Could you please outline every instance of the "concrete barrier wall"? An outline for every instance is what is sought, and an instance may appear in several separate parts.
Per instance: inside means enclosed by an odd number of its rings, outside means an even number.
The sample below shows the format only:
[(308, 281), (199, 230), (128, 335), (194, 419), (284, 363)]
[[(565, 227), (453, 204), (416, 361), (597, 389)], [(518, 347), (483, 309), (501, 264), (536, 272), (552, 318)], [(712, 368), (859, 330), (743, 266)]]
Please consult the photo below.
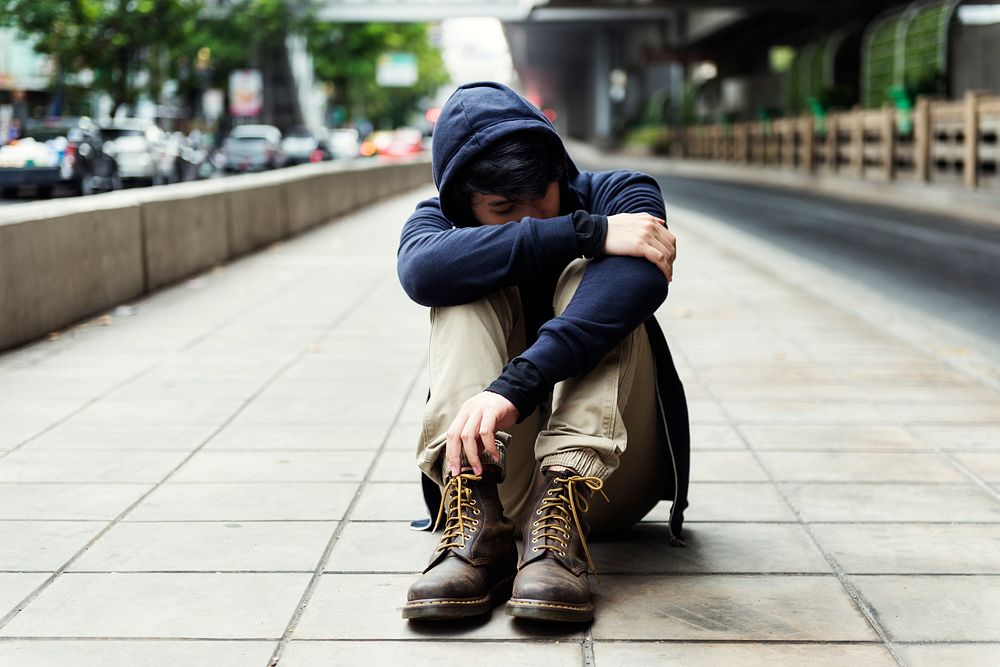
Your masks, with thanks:
[(431, 182), (430, 162), (425, 156), (412, 161), (385, 163), (368, 161), (309, 164), (266, 173), (11, 206), (0, 209), (0, 351), (37, 339), (119, 304), (305, 230), (374, 201)]

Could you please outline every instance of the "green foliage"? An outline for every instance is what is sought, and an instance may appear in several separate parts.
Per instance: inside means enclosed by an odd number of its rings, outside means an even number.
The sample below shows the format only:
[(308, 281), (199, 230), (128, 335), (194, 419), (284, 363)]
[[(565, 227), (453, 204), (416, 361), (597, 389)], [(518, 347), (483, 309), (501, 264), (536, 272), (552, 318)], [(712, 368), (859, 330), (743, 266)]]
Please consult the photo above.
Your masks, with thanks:
[[(94, 88), (109, 93), (114, 101), (115, 109), (122, 104), (135, 102), (140, 92), (157, 90), (168, 73), (160, 65), (164, 60), (161, 55), (181, 43), (192, 27), (201, 5), (200, 0), (0, 0), (0, 24), (15, 28), (22, 37), (32, 40), (37, 51), (52, 56), (57, 64), (60, 76), (90, 68), (94, 74)], [(136, 76), (141, 69), (149, 73), (148, 80), (141, 86)]]
[[(415, 110), (421, 99), (432, 95), (441, 86), (449, 81), (439, 50), (430, 43), (427, 24), (353, 23), (315, 23), (308, 34), (309, 49), (314, 58), (317, 80), (332, 83), (334, 104), (344, 106), (355, 119), (367, 118), (377, 127), (391, 128), (405, 124), (408, 116)], [(382, 88), (376, 82), (376, 64), (380, 55), (392, 51), (413, 53), (417, 60), (418, 80), (414, 86), (402, 88)]]
[[(157, 97), (165, 79), (177, 79), (181, 92), (194, 106), (198, 93), (208, 87), (224, 87), (232, 69), (273, 66), (283, 55), (284, 39), (290, 34), (305, 35), (315, 60), (317, 80), (333, 84), (334, 103), (347, 108), (356, 118), (366, 118), (383, 127), (402, 125), (421, 99), (433, 94), (448, 79), (439, 50), (430, 43), (427, 24), (329, 24), (315, 20), (315, 0), (232, 0), (210, 9), (203, 0), (0, 0), (0, 25), (14, 26), (22, 37), (32, 40), (38, 52), (54, 56), (61, 76), (89, 69), (95, 74), (92, 88), (112, 96), (115, 111), (121, 104), (134, 104), (142, 92)], [(381, 88), (374, 81), (377, 57), (390, 51), (410, 52), (417, 57), (419, 77), (416, 85), (406, 88)]]

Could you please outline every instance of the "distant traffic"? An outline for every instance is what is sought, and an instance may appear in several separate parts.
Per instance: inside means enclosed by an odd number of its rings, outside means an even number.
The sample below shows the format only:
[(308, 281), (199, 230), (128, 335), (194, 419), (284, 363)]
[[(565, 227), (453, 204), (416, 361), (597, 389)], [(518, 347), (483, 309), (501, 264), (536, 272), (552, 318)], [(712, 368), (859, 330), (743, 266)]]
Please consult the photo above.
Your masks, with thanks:
[(284, 134), (276, 126), (253, 124), (235, 126), (223, 140), (195, 129), (189, 133), (165, 131), (151, 120), (129, 118), (97, 123), (86, 117), (64, 117), (29, 121), (0, 148), (0, 199), (7, 203), (60, 196), (85, 195), (139, 186), (155, 186), (249, 172), (269, 170), (299, 164), (332, 160), (348, 160), (372, 156), (399, 157), (418, 153), (428, 148), (429, 141), (420, 130), (409, 128), (387, 131), (376, 131), (364, 136), (356, 128), (294, 127)]

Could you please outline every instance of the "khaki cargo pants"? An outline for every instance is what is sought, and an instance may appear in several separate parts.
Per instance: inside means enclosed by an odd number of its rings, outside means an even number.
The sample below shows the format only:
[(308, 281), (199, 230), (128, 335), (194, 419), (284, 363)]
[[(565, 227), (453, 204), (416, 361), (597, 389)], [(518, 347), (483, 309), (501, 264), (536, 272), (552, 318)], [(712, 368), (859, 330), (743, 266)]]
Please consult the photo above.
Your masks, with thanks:
[[(604, 491), (610, 502), (595, 494), (588, 515), (594, 535), (614, 533), (636, 523), (660, 501), (666, 480), (671, 471), (665, 434), (656, 399), (654, 362), (645, 328), (641, 325), (604, 357), (590, 373), (560, 382), (553, 389), (551, 400), (510, 430), (506, 451), (506, 479), (500, 486), (500, 496), (507, 515), (519, 526), (536, 489), (543, 481), (539, 466), (562, 465), (605, 480)], [(464, 402), (487, 387), (500, 374), (505, 364), (525, 350), (525, 329), (518, 288), (505, 288), (473, 303), (432, 309), (429, 360), (430, 398), (426, 406), (417, 456), (418, 467), (439, 485), (443, 481), (446, 432)], [(553, 306), (557, 315), (566, 308), (579, 285), (589, 260), (579, 258), (566, 267), (557, 284)]]

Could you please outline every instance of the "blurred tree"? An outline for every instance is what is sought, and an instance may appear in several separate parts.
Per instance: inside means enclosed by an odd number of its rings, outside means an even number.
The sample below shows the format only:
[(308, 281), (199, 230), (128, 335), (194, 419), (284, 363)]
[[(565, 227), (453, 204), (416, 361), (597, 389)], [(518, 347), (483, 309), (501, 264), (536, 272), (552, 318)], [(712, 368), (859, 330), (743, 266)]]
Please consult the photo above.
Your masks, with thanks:
[[(417, 110), (420, 100), (433, 94), (449, 80), (439, 49), (430, 42), (427, 24), (353, 23), (339, 24), (315, 22), (308, 31), (309, 49), (314, 58), (317, 80), (332, 83), (333, 103), (345, 107), (354, 119), (367, 119), (377, 127), (397, 127), (406, 123), (408, 116)], [(412, 87), (380, 87), (376, 81), (376, 69), (379, 56), (389, 52), (411, 52), (417, 59), (418, 79)]]
[(112, 116), (122, 104), (134, 104), (141, 92), (148, 92), (155, 97), (168, 73), (169, 59), (162, 56), (182, 42), (191, 29), (202, 6), (201, 0), (0, 0), (0, 24), (15, 28), (22, 37), (33, 41), (38, 52), (52, 56), (57, 64), (59, 83), (68, 74), (89, 70), (93, 72), (93, 89), (108, 93), (113, 101)]

